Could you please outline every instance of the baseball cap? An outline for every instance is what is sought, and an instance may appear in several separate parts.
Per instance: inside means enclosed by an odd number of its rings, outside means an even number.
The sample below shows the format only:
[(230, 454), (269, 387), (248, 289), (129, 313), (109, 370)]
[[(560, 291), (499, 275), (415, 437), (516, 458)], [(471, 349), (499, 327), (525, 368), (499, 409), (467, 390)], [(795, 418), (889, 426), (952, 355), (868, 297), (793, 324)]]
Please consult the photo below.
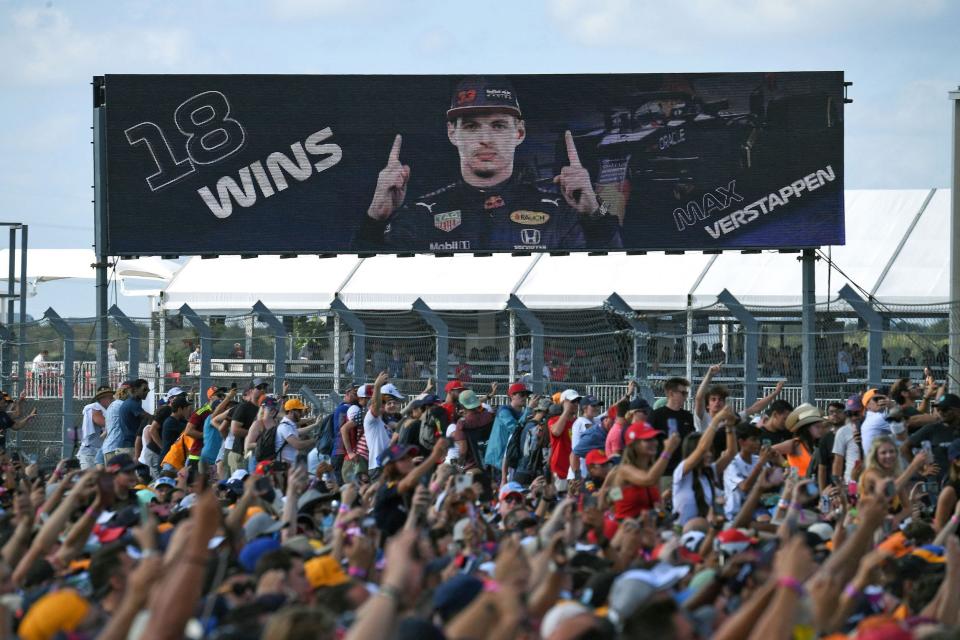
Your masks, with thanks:
[(551, 403), (548, 409), (548, 416), (552, 417), (559, 416), (563, 413), (563, 407), (559, 404), (555, 403)]
[(307, 579), (311, 586), (315, 589), (322, 587), (332, 587), (347, 583), (351, 580), (344, 571), (342, 567), (332, 555), (325, 555), (317, 557), (311, 558), (304, 563), (304, 569)]
[(648, 414), (652, 412), (652, 409), (649, 403), (643, 398), (635, 398), (629, 402), (628, 412), (640, 410)]
[(452, 577), (444, 583), (440, 584), (434, 592), (432, 604), (433, 608), (445, 622), (452, 619), (455, 615), (468, 606), (473, 599), (482, 592), (483, 586), (482, 580), (472, 575), (460, 573)]
[(863, 407), (866, 407), (871, 399), (878, 395), (882, 396), (883, 394), (881, 391), (875, 388), (871, 388), (864, 393), (861, 400)]
[(258, 377), (254, 377), (251, 381), (247, 388), (252, 389), (260, 387), (269, 387), (269, 383), (264, 380), (265, 379)]
[(517, 382), (510, 385), (508, 389), (507, 395), (511, 396), (518, 393), (531, 394), (525, 383)]
[(506, 112), (510, 113), (518, 118), (522, 117), (516, 93), (511, 83), (504, 78), (482, 76), (465, 78), (458, 83), (451, 98), (450, 108), (447, 112), (447, 119), (452, 120), (458, 117), (475, 112)]
[(580, 400), (583, 396), (573, 389), (566, 389), (561, 393), (560, 400), (560, 404), (564, 401), (576, 401)]
[(187, 394), (187, 391), (178, 386), (175, 386), (167, 391), (164, 397), (167, 402), (178, 396)]
[(50, 592), (38, 599), (27, 611), (18, 629), (19, 636), (27, 640), (58, 637), (63, 633), (73, 632), (82, 623), (91, 607), (89, 601), (71, 587)]
[(406, 399), (404, 395), (395, 385), (391, 383), (386, 383), (381, 388), (381, 395), (386, 396), (390, 396), (401, 400)]
[(663, 407), (667, 405), (667, 400), (664, 396), (660, 398), (656, 399), (653, 405), (653, 409), (655, 410)]
[(307, 409), (307, 406), (298, 398), (289, 398), (283, 405), (283, 409), (287, 412), (295, 410), (300, 410), (302, 411)]
[(432, 394), (426, 394), (415, 399), (408, 405), (407, 409), (420, 408), (436, 404), (441, 400), (438, 397)]
[(548, 638), (561, 629), (565, 623), (573, 618), (583, 615), (593, 615), (593, 610), (589, 608), (585, 605), (575, 601), (560, 601), (551, 608), (542, 619), (540, 626), (540, 636), (544, 638)]
[(537, 403), (535, 408), (535, 412), (548, 412), (552, 404), (551, 400), (548, 398), (541, 398)]
[(215, 396), (221, 394), (226, 394), (228, 390), (226, 387), (219, 386), (213, 385), (208, 388), (206, 394), (207, 399), (210, 400)]
[(594, 395), (586, 395), (581, 398), (580, 402), (581, 406), (602, 406), (605, 404)]
[(735, 554), (747, 550), (751, 544), (756, 544), (757, 540), (748, 536), (742, 531), (738, 529), (726, 529), (718, 534), (714, 541), (715, 548), (728, 554)]
[(955, 439), (949, 446), (947, 453), (947, 457), (949, 462), (951, 463), (960, 458), (960, 439)]
[(162, 486), (166, 486), (175, 487), (177, 482), (172, 478), (163, 476), (154, 481), (153, 486), (156, 488)]
[(665, 563), (659, 563), (649, 570), (637, 569), (629, 570), (620, 575), (614, 582), (609, 595), (610, 608), (617, 621), (621, 622), (627, 619), (642, 606), (647, 603), (654, 594), (662, 590), (669, 589), (690, 572), (690, 566), (676, 566)]
[(944, 410), (960, 408), (960, 396), (950, 393), (946, 393), (938, 399), (935, 405), (937, 409)]
[(396, 444), (389, 447), (380, 454), (378, 460), (382, 466), (402, 459), (416, 450), (416, 446)]
[(479, 398), (474, 391), (468, 389), (461, 392), (458, 401), (465, 409), (474, 409), (481, 405)]
[(287, 523), (283, 521), (274, 520), (271, 516), (264, 512), (260, 512), (251, 517), (243, 526), (244, 531), (244, 535), (247, 540), (252, 540), (263, 536), (272, 534), (279, 531), (285, 527)]
[(587, 465), (604, 465), (610, 462), (609, 458), (605, 454), (601, 449), (596, 449), (587, 453), (585, 457), (585, 461)]
[(499, 500), (503, 500), (507, 496), (513, 494), (522, 494), (526, 491), (522, 485), (517, 482), (510, 481), (500, 487), (499, 492)]
[(807, 527), (806, 531), (819, 539), (822, 544), (832, 539), (835, 529), (825, 522), (816, 522)]
[(845, 402), (845, 411), (853, 413), (855, 412), (859, 412), (863, 410), (863, 405), (861, 401), (861, 397), (858, 395), (851, 395)]
[(445, 392), (449, 393), (453, 391), (466, 389), (463, 384), (460, 380), (456, 379), (448, 382), (445, 386)]
[(138, 463), (132, 459), (131, 455), (125, 454), (119, 454), (110, 459), (106, 466), (107, 473), (131, 472), (136, 470)]
[(629, 444), (636, 440), (644, 440), (656, 438), (662, 435), (659, 431), (645, 422), (630, 424), (624, 435), (624, 439), (625, 443)]
[(359, 398), (368, 398), (372, 396), (373, 392), (373, 385), (371, 384), (360, 385), (357, 390), (357, 394)]
[(704, 532), (696, 530), (691, 530), (682, 534), (680, 538), (680, 545), (689, 551), (694, 552), (698, 552), (706, 536)]

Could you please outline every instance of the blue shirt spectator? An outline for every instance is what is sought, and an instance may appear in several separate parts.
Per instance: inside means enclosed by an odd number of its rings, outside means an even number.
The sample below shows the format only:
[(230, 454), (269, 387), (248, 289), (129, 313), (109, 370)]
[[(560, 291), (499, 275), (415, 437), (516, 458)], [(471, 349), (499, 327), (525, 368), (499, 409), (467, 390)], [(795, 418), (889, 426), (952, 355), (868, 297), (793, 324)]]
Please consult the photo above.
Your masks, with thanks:
[(141, 399), (131, 396), (122, 402), (119, 411), (119, 420), (121, 435), (120, 443), (118, 448), (133, 448), (135, 445), (135, 440), (140, 430), (142, 420), (141, 419), (145, 412), (142, 407), (142, 403)]

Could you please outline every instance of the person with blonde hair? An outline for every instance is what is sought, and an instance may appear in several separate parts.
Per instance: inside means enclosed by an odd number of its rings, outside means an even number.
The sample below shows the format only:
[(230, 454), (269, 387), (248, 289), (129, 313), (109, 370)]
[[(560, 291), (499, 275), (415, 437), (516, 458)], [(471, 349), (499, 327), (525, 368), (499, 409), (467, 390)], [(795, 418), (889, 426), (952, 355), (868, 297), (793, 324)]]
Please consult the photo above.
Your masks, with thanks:
[(904, 518), (909, 514), (909, 510), (902, 508), (910, 503), (906, 485), (914, 475), (922, 471), (924, 476), (935, 472), (928, 463), (926, 454), (922, 452), (918, 453), (908, 467), (901, 472), (897, 446), (891, 436), (876, 436), (866, 459), (865, 469), (858, 484), (858, 497), (861, 501), (865, 496), (881, 497), (887, 491), (886, 486), (892, 482), (894, 499), (890, 510)]

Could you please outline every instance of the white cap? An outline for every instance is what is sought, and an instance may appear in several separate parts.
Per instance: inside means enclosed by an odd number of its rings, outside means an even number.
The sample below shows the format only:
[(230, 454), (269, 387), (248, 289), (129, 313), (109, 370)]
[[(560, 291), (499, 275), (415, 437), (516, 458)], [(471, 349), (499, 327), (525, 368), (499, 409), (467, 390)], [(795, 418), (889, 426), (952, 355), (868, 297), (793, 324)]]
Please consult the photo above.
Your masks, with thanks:
[(542, 619), (540, 629), (540, 634), (543, 638), (547, 638), (551, 636), (560, 629), (565, 622), (575, 617), (583, 615), (592, 615), (592, 610), (579, 602), (569, 601), (561, 601), (550, 609)]
[(231, 481), (235, 480), (244, 481), (249, 474), (246, 469), (238, 469), (232, 473), (229, 479)]
[(357, 396), (360, 398), (368, 398), (367, 391), (368, 387), (373, 385), (362, 384), (357, 387)]
[(164, 397), (168, 401), (177, 396), (186, 393), (186, 391), (179, 387), (173, 387), (167, 391)]
[(395, 385), (391, 383), (387, 383), (381, 387), (381, 395), (388, 395), (401, 400), (405, 399), (405, 397)]
[(563, 391), (560, 397), (561, 402), (566, 401), (571, 401), (578, 400), (583, 397), (583, 396), (573, 389), (568, 389)]

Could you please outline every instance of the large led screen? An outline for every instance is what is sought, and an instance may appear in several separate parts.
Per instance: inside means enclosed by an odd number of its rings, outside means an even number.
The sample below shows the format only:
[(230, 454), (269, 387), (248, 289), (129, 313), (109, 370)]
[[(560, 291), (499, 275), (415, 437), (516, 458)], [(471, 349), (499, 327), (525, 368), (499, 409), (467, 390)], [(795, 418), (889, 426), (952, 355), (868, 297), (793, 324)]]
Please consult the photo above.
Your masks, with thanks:
[(521, 252), (791, 249), (843, 243), (843, 77), (841, 72), (792, 72), (788, 73), (735, 73), (449, 76), (118, 75), (104, 77), (105, 170), (99, 177), (105, 201), (108, 255)]

